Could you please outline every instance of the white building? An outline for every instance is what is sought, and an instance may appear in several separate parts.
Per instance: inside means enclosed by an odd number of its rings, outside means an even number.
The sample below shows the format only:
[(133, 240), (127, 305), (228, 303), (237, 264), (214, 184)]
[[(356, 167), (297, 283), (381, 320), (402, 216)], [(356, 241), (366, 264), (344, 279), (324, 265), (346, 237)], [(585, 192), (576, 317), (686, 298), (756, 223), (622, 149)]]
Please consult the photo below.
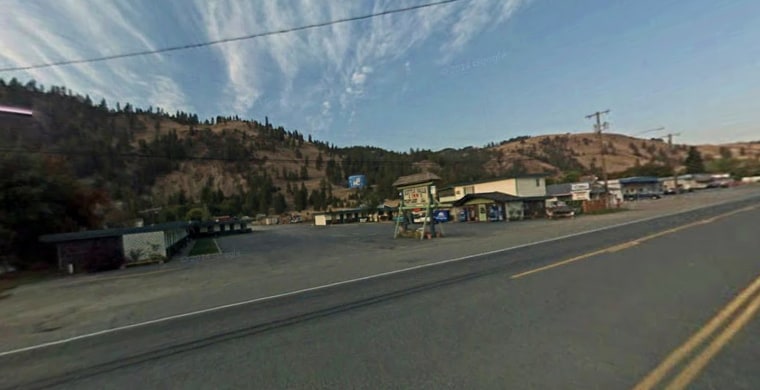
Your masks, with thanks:
[(541, 197), (546, 196), (546, 186), (545, 175), (526, 175), (526, 176), (510, 178), (485, 180), (471, 183), (457, 184), (441, 188), (437, 190), (439, 202), (443, 204), (449, 204), (461, 199), (465, 196), (471, 194), (498, 192), (519, 197)]
[(545, 175), (526, 175), (519, 177), (486, 180), (469, 183), (461, 183), (437, 189), (437, 195), (442, 208), (453, 208), (454, 218), (469, 221), (490, 221), (511, 220), (537, 217), (545, 214), (545, 201), (547, 197)]

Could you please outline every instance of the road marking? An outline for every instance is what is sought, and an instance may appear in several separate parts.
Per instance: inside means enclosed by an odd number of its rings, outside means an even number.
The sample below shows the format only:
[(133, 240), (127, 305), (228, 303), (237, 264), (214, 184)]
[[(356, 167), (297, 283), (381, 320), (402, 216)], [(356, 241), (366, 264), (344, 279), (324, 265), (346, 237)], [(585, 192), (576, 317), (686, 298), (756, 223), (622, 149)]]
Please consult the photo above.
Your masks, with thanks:
[(536, 273), (559, 267), (565, 265), (582, 260), (601, 254), (607, 252), (610, 248), (603, 249), (588, 253), (568, 259), (561, 261), (545, 266), (537, 268), (524, 272), (516, 274), (511, 276), (510, 279), (516, 279)]
[(602, 254), (609, 253), (613, 253), (627, 249), (646, 241), (663, 236), (681, 231), (693, 227), (710, 223), (718, 220), (741, 212), (745, 212), (756, 208), (758, 206), (750, 206), (722, 214), (706, 219), (690, 223), (656, 233), (633, 240), (624, 243), (598, 250), (540, 267), (510, 276), (510, 279), (516, 279), (537, 273), (556, 268), (593, 257)]
[(658, 383), (677, 365), (690, 354), (709, 337), (724, 323), (747, 301), (757, 292), (760, 290), (760, 275), (752, 283), (733, 299), (701, 329), (691, 337), (687, 341), (672, 352), (652, 371), (634, 387), (634, 390), (647, 390), (652, 388)]
[(760, 294), (758, 294), (738, 317), (721, 333), (697, 356), (696, 356), (666, 388), (668, 390), (680, 390), (686, 388), (699, 374), (707, 365), (714, 356), (718, 354), (723, 347), (751, 320), (760, 308)]
[(540, 245), (599, 232), (670, 217), (712, 207), (717, 207), (722, 205), (756, 199), (758, 195), (753, 195), (745, 198), (734, 199), (729, 201), (707, 205), (702, 205), (687, 209), (666, 214), (653, 216), (597, 228), (510, 247), (454, 258), (366, 276), (326, 284), (252, 299), (232, 303), (155, 319), (116, 327), (66, 338), (1, 352), (0, 357), (8, 356), (59, 345), (90, 338), (156, 324), (218, 311), (241, 306), (273, 300), (334, 287), (365, 281), (408, 272), (478, 258), (495, 254), (499, 254)]
[(624, 250), (632, 247), (637, 245), (641, 242), (637, 240), (633, 240), (622, 244), (611, 247), (605, 250), (607, 251), (605, 252), (612, 253)]

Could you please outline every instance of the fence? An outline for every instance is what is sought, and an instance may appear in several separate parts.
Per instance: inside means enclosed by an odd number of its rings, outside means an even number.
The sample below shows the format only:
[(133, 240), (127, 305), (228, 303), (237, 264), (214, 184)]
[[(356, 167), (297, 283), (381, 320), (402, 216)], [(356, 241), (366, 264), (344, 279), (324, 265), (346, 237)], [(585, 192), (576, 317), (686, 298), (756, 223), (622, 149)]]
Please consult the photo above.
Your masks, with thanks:
[(589, 200), (583, 201), (582, 205), (582, 209), (584, 213), (596, 212), (607, 209), (607, 201), (604, 199), (597, 199), (593, 200)]

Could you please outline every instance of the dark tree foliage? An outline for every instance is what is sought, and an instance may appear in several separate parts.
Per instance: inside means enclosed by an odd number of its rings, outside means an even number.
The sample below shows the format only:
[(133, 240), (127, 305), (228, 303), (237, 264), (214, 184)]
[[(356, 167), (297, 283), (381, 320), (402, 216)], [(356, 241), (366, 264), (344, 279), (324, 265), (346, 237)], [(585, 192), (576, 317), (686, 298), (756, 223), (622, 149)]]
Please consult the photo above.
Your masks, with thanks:
[(0, 251), (4, 257), (9, 256), (22, 266), (29, 265), (36, 261), (53, 259), (52, 253), (47, 252), (52, 248), (39, 245), (38, 239), (40, 235), (78, 230), (82, 228), (98, 228), (102, 222), (97, 208), (109, 202), (108, 194), (103, 190), (85, 188), (76, 181), (63, 161), (29, 156), (14, 156), (2, 155), (0, 159)]
[(296, 210), (299, 211), (305, 210), (308, 206), (308, 191), (305, 186), (303, 182), (302, 182), (299, 190), (296, 192), (294, 201)]
[(694, 147), (690, 147), (688, 151), (687, 156), (684, 163), (686, 167), (686, 173), (690, 174), (699, 173), (705, 173), (705, 166), (702, 157), (701, 153)]
[(285, 212), (287, 208), (287, 205), (286, 200), (283, 194), (279, 192), (274, 196), (273, 207), (276, 214), (281, 214)]
[(638, 165), (621, 172), (611, 173), (608, 178), (612, 179), (635, 176), (646, 176), (663, 177), (672, 176), (672, 170), (666, 165), (654, 163), (646, 163), (648, 164)]

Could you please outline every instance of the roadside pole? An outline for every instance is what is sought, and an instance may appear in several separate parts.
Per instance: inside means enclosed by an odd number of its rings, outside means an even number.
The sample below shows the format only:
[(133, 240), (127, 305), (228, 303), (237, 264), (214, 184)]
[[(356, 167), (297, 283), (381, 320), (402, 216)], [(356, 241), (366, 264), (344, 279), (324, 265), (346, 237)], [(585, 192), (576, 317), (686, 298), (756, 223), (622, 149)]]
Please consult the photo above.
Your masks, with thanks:
[(609, 189), (605, 155), (606, 153), (606, 148), (604, 144), (603, 134), (603, 130), (606, 130), (609, 126), (608, 122), (601, 123), (601, 116), (610, 113), (609, 109), (602, 111), (598, 111), (585, 117), (587, 119), (595, 118), (596, 122), (594, 126), (594, 129), (598, 136), (601, 149), (601, 158), (602, 172), (604, 184), (604, 195), (606, 206), (606, 208), (610, 208), (610, 194)]

